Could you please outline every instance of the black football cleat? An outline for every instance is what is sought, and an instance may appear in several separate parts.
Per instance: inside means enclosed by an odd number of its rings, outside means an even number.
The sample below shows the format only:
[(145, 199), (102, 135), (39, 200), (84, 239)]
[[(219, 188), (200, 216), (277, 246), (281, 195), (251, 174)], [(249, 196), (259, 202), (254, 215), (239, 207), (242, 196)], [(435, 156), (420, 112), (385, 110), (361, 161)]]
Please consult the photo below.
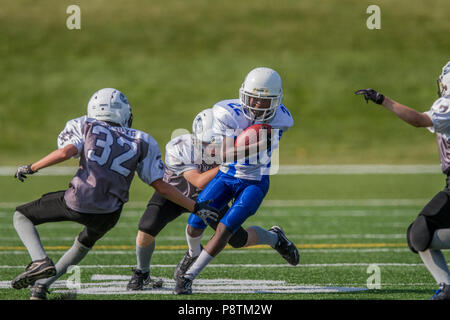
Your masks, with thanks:
[(127, 285), (127, 290), (134, 290), (132, 291), (138, 290), (142, 290), (144, 286), (149, 284), (151, 280), (150, 273), (151, 272), (147, 272), (143, 273), (141, 270), (137, 269), (133, 269), (133, 274), (128, 284)]
[(294, 243), (293, 243), (287, 238), (282, 229), (278, 226), (273, 226), (267, 231), (271, 232), (276, 233), (278, 237), (278, 241), (274, 248), (274, 249), (278, 251), (283, 258), (291, 265), (296, 266), (299, 262), (299, 253)]
[(56, 275), (56, 269), (51, 259), (47, 257), (40, 260), (33, 261), (27, 266), (25, 271), (14, 279), (12, 280), (11, 285), (14, 289), (21, 289), (33, 285), (36, 280), (44, 278), (48, 278)]
[[(189, 251), (190, 250), (187, 250), (184, 257), (182, 259), (179, 264), (175, 268), (173, 277), (176, 282), (178, 278), (179, 278), (185, 275), (185, 274), (192, 264), (197, 260), (198, 256), (194, 257), (190, 256)], [(203, 251), (203, 246), (202, 249)]]
[(439, 284), (439, 288), (431, 298), (431, 300), (450, 300), (450, 286), (449, 284), (441, 283)]
[(34, 284), (30, 289), (30, 300), (47, 300), (47, 295), (49, 292), (47, 288), (44, 284)]
[(183, 276), (176, 279), (176, 284), (173, 294), (178, 295), (188, 295), (192, 294), (192, 284), (193, 280), (190, 279), (185, 277), (186, 276)]

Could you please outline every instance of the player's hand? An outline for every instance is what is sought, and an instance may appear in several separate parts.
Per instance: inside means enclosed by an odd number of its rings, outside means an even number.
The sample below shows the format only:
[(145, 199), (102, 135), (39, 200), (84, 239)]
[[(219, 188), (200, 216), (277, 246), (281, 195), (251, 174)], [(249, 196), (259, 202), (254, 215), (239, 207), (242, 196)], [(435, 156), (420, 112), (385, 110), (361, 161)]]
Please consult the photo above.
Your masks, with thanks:
[(199, 217), (200, 217), (206, 224), (208, 219), (212, 220), (213, 221), (217, 221), (219, 216), (219, 212), (214, 208), (208, 205), (212, 202), (212, 200), (208, 200), (208, 201), (201, 202), (199, 203), (197, 202), (194, 207), (194, 214)]
[(27, 178), (27, 175), (30, 175), (35, 173), (36, 172), (31, 169), (31, 165), (26, 165), (18, 167), (18, 168), (14, 176), (14, 177), (18, 179), (22, 182)]
[(373, 89), (369, 88), (367, 89), (361, 89), (355, 92), (356, 95), (364, 95), (364, 97), (366, 101), (367, 104), (369, 100), (370, 100), (377, 104), (381, 104), (380, 105), (383, 103), (385, 96)]

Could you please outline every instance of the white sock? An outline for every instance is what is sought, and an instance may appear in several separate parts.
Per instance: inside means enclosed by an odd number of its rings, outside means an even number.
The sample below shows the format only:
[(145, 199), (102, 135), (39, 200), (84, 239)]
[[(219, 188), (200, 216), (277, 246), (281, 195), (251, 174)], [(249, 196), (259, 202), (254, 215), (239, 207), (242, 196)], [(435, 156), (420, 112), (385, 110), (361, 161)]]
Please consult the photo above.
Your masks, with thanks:
[(202, 251), (201, 246), (201, 242), (203, 234), (197, 237), (191, 237), (188, 233), (188, 226), (186, 226), (185, 235), (186, 233), (186, 238), (189, 249), (189, 254), (191, 257), (195, 257), (199, 256), (201, 251)]
[(20, 212), (16, 211), (13, 217), (13, 223), (17, 233), (30, 254), (32, 261), (41, 260), (47, 257), (47, 256), (43, 247), (38, 233), (34, 225), (31, 220), (30, 220)]
[(450, 272), (445, 258), (440, 249), (450, 249), (450, 229), (439, 229), (434, 232), (433, 238), (430, 245), (430, 248), (422, 252), (418, 252), (423, 261), (425, 265), (434, 278), (438, 284), (443, 283), (450, 284)]
[(419, 252), (419, 254), (423, 262), (438, 284), (443, 283), (450, 284), (450, 273), (445, 259), (441, 251), (442, 250), (431, 249), (427, 249), (427, 250)]
[(206, 250), (202, 250), (196, 261), (194, 263), (187, 271), (185, 277), (190, 279), (192, 280), (196, 278), (200, 273), (209, 263), (214, 257), (211, 256)]

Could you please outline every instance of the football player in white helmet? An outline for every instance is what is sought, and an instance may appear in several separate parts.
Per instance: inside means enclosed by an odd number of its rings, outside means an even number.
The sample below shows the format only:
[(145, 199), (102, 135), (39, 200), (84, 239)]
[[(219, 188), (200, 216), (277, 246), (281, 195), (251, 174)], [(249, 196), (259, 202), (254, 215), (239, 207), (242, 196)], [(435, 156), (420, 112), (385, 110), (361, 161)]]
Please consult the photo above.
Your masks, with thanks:
[[(196, 199), (201, 191), (217, 174), (220, 162), (220, 137), (216, 136), (212, 130), (214, 119), (212, 109), (208, 108), (197, 114), (192, 124), (192, 134), (186, 134), (174, 138), (166, 146), (165, 169), (164, 180), (178, 189), (186, 196), (192, 199)], [(154, 288), (163, 285), (161, 280), (153, 281), (150, 276), (150, 265), (155, 246), (155, 239), (161, 230), (169, 223), (188, 210), (168, 200), (157, 192), (155, 192), (140, 220), (138, 234), (136, 238), (136, 247), (137, 265), (127, 286), (127, 290), (141, 290), (150, 283)], [(183, 259), (174, 270), (174, 278), (176, 279), (188, 269), (196, 260), (202, 249), (200, 244), (204, 229), (188, 225), (185, 230), (187, 242), (189, 247)], [(256, 240), (255, 231), (260, 227), (252, 226), (244, 230), (241, 226), (227, 242), (234, 248), (239, 248), (254, 245)], [(217, 229), (217, 221), (206, 221), (213, 229)], [(229, 206), (225, 206), (220, 212), (219, 218), (225, 215)], [(269, 232), (263, 229), (260, 233)], [(258, 244), (270, 244), (262, 242)]]
[(446, 175), (446, 186), (442, 191), (438, 192), (422, 210), (407, 231), (408, 246), (414, 253), (418, 253), (427, 268), (440, 287), (433, 296), (431, 300), (450, 300), (450, 273), (445, 258), (440, 249), (450, 249), (450, 90), (450, 61), (442, 68), (442, 72), (438, 79), (438, 98), (432, 105), (429, 111), (420, 112), (399, 103), (392, 99), (385, 96), (373, 89), (361, 89), (354, 93), (363, 95), (366, 101), (372, 101), (386, 108), (403, 121), (415, 127), (425, 128), (436, 134), (441, 163), (442, 172)]
[[(45, 299), (49, 286), (65, 272), (69, 266), (78, 264), (99, 239), (117, 223), (124, 204), (129, 200), (129, 189), (136, 172), (142, 181), (151, 186), (168, 199), (205, 219), (217, 219), (218, 212), (204, 203), (197, 203), (163, 180), (164, 164), (161, 160), (161, 153), (157, 142), (147, 133), (131, 128), (131, 110), (125, 96), (118, 89), (101, 89), (93, 95), (88, 104), (88, 115), (69, 120), (57, 139), (58, 149), (36, 162), (18, 168), (15, 177), (23, 182), (26, 177), (44, 168), (72, 158), (79, 158), (79, 169), (71, 181), (67, 190), (44, 194), (40, 199), (17, 207), (13, 219), (15, 229), (30, 254), (32, 261), (27, 267), (25, 271), (12, 280), (12, 288), (21, 289), (30, 286), (30, 299)], [(55, 265), (47, 255), (41, 242), (35, 225), (58, 221), (73, 221), (86, 226), (75, 240), (73, 245), (60, 259)]]
[(113, 88), (103, 88), (93, 94), (88, 102), (87, 111), (87, 116), (98, 120), (110, 122), (119, 124), (123, 127), (127, 127), (131, 128), (133, 116), (132, 115), (132, 111), (127, 98), (123, 93)]
[(239, 91), (239, 97), (245, 117), (252, 121), (267, 122), (275, 116), (275, 112), (281, 104), (283, 98), (282, 83), (281, 77), (279, 75), (275, 70), (264, 67), (260, 67), (252, 70), (246, 77)]
[[(214, 121), (213, 126), (214, 134), (221, 136), (223, 149), (222, 156), (223, 161), (217, 174), (201, 193), (198, 198), (211, 201), (210, 205), (221, 211), (232, 199), (233, 203), (219, 222), (214, 235), (202, 251), (197, 243), (197, 252), (201, 251), (199, 255), (191, 265), (180, 272), (176, 280), (175, 294), (192, 294), (192, 282), (217, 254), (221, 252), (229, 240), (247, 219), (257, 211), (269, 188), (269, 174), (271, 162), (271, 152), (278, 147), (278, 142), (283, 132), (287, 131), (293, 124), (293, 119), (289, 111), (282, 103), (283, 94), (281, 78), (275, 70), (269, 68), (262, 67), (254, 69), (248, 73), (239, 91), (239, 99), (222, 100), (213, 106)], [(276, 225), (267, 230), (254, 226), (247, 229), (248, 235), (247, 243), (256, 244), (267, 244), (279, 252), (284, 259), (292, 265), (297, 265), (299, 261), (299, 255), (294, 243), (288, 240), (282, 229)], [(269, 124), (274, 133), (269, 145), (265, 139), (255, 143), (257, 154), (253, 154), (247, 151), (251, 151), (251, 145), (235, 147), (235, 137), (252, 124)], [(207, 228), (205, 223), (191, 214), (188, 221), (189, 226), (198, 229)], [(190, 260), (186, 253), (180, 264)], [(239, 153), (239, 147), (245, 147), (247, 152)], [(256, 162), (246, 161), (253, 157), (258, 158)]]

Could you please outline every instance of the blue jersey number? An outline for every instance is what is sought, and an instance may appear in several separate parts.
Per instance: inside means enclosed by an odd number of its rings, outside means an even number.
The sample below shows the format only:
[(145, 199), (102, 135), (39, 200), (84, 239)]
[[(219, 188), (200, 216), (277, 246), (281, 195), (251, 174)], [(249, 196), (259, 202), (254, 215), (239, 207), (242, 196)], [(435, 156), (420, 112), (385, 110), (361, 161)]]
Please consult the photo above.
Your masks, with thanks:
[(280, 109), (290, 117), (292, 117), (290, 113), (287, 108), (283, 105), (282, 106), (281, 104)]
[(234, 110), (238, 117), (239, 115), (240, 117), (241, 111), (242, 113), (241, 106), (242, 105), (235, 103), (229, 103), (228, 106), (233, 110)]

